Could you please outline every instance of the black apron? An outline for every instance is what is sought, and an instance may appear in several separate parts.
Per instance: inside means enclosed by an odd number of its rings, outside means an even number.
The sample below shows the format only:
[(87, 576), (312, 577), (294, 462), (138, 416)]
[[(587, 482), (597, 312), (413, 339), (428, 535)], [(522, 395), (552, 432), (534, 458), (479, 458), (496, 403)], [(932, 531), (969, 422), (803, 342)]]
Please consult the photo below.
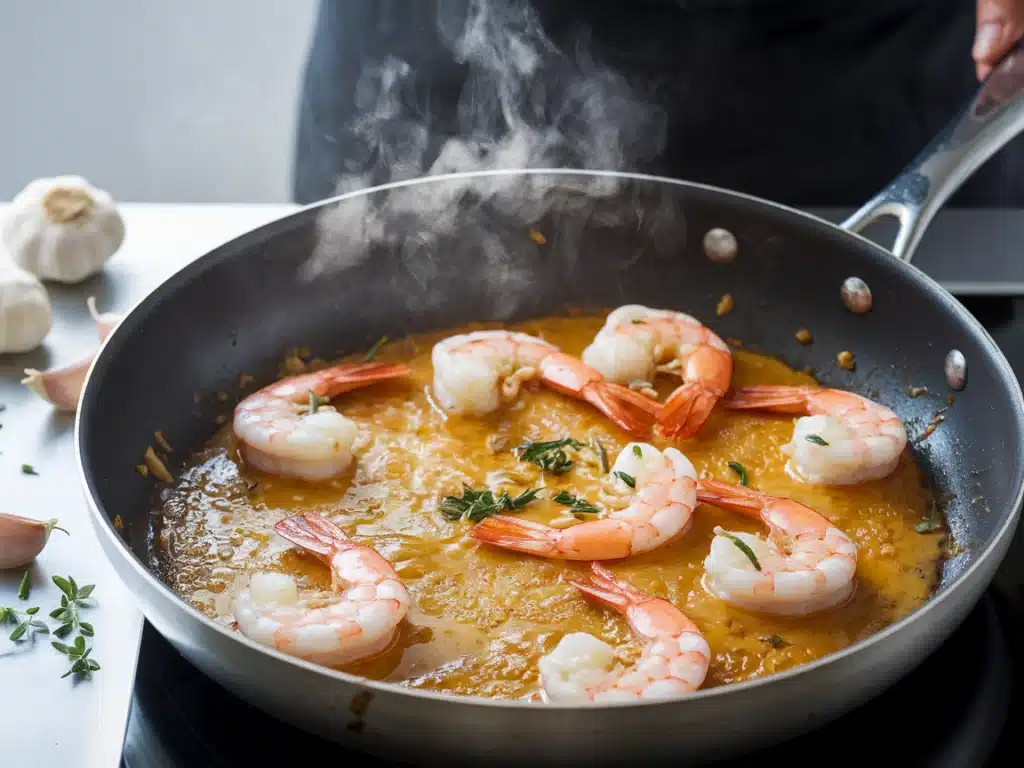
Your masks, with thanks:
[[(876, 2), (815, 2), (811, 0), (555, 0), (492, 0), (481, 8), (469, 0), (322, 0), (301, 88), (293, 186), (295, 202), (308, 203), (350, 188), (434, 172), (492, 167), (557, 166), (639, 171), (709, 183), (799, 206), (858, 206), (889, 181), (935, 134), (977, 87), (972, 60), (975, 0), (887, 0)], [(1015, 206), (1024, 203), (1021, 142), (1014, 141), (982, 167), (949, 204), (964, 206)], [(459, 151), (434, 164), (450, 139), (459, 139)]]

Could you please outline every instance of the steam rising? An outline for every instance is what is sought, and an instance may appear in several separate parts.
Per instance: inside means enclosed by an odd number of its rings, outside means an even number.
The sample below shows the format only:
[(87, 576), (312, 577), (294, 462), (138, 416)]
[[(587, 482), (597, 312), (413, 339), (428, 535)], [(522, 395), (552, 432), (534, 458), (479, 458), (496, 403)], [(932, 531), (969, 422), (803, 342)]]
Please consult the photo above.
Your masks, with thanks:
[[(589, 52), (585, 35), (573, 42), (571, 55), (558, 49), (546, 35), (529, 3), (513, 0), (471, 0), (467, 3), (439, 2), (438, 30), (448, 52), (469, 71), (456, 108), (455, 137), (407, 105), (416, 74), (408, 62), (389, 56), (365, 66), (355, 95), (360, 116), (351, 128), (359, 144), (357, 167), (337, 182), (338, 194), (427, 175), (536, 168), (570, 168), (609, 171), (632, 170), (661, 153), (665, 140), (665, 115), (659, 107), (642, 99), (621, 76), (598, 63)], [(303, 274), (306, 279), (354, 266), (380, 247), (400, 250), (401, 265), (423, 291), (408, 298), (410, 309), (444, 300), (443, 291), (435, 286), (441, 259), (454, 258), (452, 247), (467, 250), (461, 263), (470, 266), (480, 291), (494, 297), (499, 318), (515, 310), (516, 298), (531, 281), (531, 260), (522, 258), (523, 236), (530, 227), (553, 213), (574, 215), (560, 218), (558, 257), (573, 260), (583, 223), (617, 226), (644, 216), (632, 206), (603, 206), (597, 214), (596, 203), (620, 192), (622, 180), (600, 175), (515, 174), (468, 177), (441, 183), (415, 184), (371, 195), (360, 195), (324, 209), (318, 224), (318, 242)]]

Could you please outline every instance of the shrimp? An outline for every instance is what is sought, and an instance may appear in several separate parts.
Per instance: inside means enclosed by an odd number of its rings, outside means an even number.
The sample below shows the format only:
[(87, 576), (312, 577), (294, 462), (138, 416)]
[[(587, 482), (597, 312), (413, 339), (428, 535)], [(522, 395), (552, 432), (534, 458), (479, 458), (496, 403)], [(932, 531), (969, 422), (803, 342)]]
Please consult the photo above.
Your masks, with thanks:
[(747, 610), (790, 616), (801, 616), (837, 606), (851, 597), (854, 591), (858, 553), (853, 541), (818, 512), (790, 499), (775, 497), (741, 486), (702, 479), (698, 484), (697, 496), (700, 501), (762, 520), (772, 530), (768, 540), (743, 532), (730, 533), (716, 526), (709, 554), (704, 562), (705, 570), (704, 586), (710, 592), (731, 605)]
[(271, 572), (253, 574), (248, 586), (240, 590), (234, 601), (234, 615), (240, 631), (255, 642), (314, 663), (330, 666), (345, 664), (380, 652), (390, 644), (410, 606), (410, 594), (389, 563), (371, 547), (354, 543), (334, 524), (314, 512), (281, 520), (274, 528), (279, 534), (316, 556), (331, 568), (332, 587), (328, 595), (321, 592), (300, 595), (295, 581), (287, 574)]
[(790, 473), (803, 482), (831, 485), (848, 485), (883, 478), (894, 472), (908, 440), (904, 425), (891, 409), (853, 393), (841, 390), (813, 387), (764, 385), (740, 388), (723, 404), (728, 408), (772, 411), (799, 415), (790, 442), (781, 448), (789, 458), (788, 467)]
[(550, 701), (573, 701), (600, 702), (674, 698), (700, 689), (707, 674), (711, 653), (707, 642), (695, 624), (670, 602), (653, 596), (614, 578), (613, 574), (595, 562), (587, 579), (570, 581), (589, 599), (612, 608), (626, 617), (634, 633), (645, 642), (642, 654), (632, 669), (613, 668), (614, 650), (610, 645), (587, 633), (572, 633), (564, 636), (553, 651), (540, 659), (538, 666), (543, 696)]
[(343, 472), (352, 462), (352, 447), (357, 431), (356, 424), (322, 401), (349, 391), (382, 381), (408, 375), (411, 371), (406, 365), (385, 363), (342, 365), (277, 381), (242, 400), (235, 409), (233, 427), (244, 461), (265, 472), (309, 480), (325, 480)]
[(622, 384), (640, 381), (651, 383), (656, 372), (674, 372), (681, 376), (683, 382), (662, 404), (656, 419), (661, 434), (668, 440), (689, 439), (701, 428), (717, 402), (730, 388), (734, 363), (727, 343), (692, 316), (680, 312), (653, 309), (639, 305), (625, 305), (610, 313), (604, 325), (583, 353), (583, 361), (601, 372), (608, 380)]
[[(577, 560), (597, 560), (620, 559), (651, 550), (684, 535), (693, 523), (691, 517), (696, 504), (696, 488), (697, 474), (691, 462), (678, 450), (670, 447), (662, 453), (652, 445), (634, 442), (627, 445), (619, 454), (611, 471), (620, 488), (633, 488), (633, 502), (624, 509), (610, 512), (607, 517), (582, 523), (566, 529), (560, 529), (503, 515), (490, 516), (474, 526), (468, 534), (473, 538), (498, 547), (554, 559)], [(622, 478), (624, 474), (632, 484)]]
[(483, 415), (497, 410), (501, 404), (515, 398), (524, 382), (536, 378), (555, 391), (590, 402), (626, 432), (636, 437), (646, 437), (658, 411), (658, 405), (637, 392), (605, 380), (601, 374), (578, 359), (561, 352), (552, 344), (526, 334), (499, 330), (488, 330), (452, 336), (436, 344), (432, 351), (434, 374), (434, 393), (444, 411), (457, 414)]

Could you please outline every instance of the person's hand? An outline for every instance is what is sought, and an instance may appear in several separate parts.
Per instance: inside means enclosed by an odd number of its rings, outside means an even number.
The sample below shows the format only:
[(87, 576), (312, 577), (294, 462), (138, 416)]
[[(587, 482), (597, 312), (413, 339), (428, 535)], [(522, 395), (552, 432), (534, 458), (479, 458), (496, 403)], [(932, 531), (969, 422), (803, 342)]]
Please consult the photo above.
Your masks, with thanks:
[(975, 62), (978, 80), (984, 79), (1012, 46), (1024, 36), (1024, 0), (977, 0), (977, 14), (976, 35), (972, 55)]

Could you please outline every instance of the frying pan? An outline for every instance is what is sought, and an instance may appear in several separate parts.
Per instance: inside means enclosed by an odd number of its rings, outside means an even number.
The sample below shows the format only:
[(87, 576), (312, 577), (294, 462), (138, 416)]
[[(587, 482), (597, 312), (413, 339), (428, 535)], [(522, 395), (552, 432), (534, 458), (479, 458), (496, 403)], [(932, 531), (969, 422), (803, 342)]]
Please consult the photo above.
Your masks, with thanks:
[[(912, 669), (959, 625), (991, 581), (1015, 530), (1024, 488), (1024, 398), (1009, 365), (981, 325), (946, 291), (908, 262), (928, 221), (953, 190), (1024, 125), (1024, 60), (1017, 49), (989, 77), (960, 116), (886, 189), (840, 227), (769, 201), (684, 181), (628, 173), (535, 169), (435, 176), (369, 189), (317, 203), (237, 238), (181, 269), (136, 306), (107, 340), (88, 375), (76, 423), (76, 447), (94, 526), (107, 556), (154, 626), (196, 666), (247, 702), (291, 724), (371, 753), (410, 760), (558, 763), (611, 763), (722, 758), (784, 739), (833, 719), (877, 694)], [(582, 307), (609, 307), (633, 302), (692, 312), (721, 335), (815, 373), (823, 384), (857, 391), (891, 406), (909, 427), (911, 449), (942, 503), (946, 531), (959, 548), (943, 565), (938, 593), (912, 614), (843, 650), (789, 671), (704, 691), (675, 701), (579, 707), (449, 696), (359, 678), (286, 657), (209, 620), (177, 596), (151, 569), (150, 548), (161, 521), (151, 517), (153, 486), (133, 469), (160, 429), (180, 456), (201, 445), (232, 406), (214, 393), (235, 393), (240, 372), (269, 383), (286, 351), (300, 345), (325, 358), (367, 348), (383, 334), (394, 338), (480, 320), (510, 321)], [(901, 223), (892, 254), (855, 232), (886, 213)], [(871, 289), (870, 312), (851, 312), (840, 288), (852, 276)], [(725, 292), (735, 297), (735, 310), (718, 318), (713, 307)], [(855, 369), (837, 367), (836, 354), (844, 349), (855, 354)], [(793, 336), (803, 326), (813, 331), (814, 344), (800, 345)], [(927, 393), (913, 398), (910, 387), (927, 387)]]

